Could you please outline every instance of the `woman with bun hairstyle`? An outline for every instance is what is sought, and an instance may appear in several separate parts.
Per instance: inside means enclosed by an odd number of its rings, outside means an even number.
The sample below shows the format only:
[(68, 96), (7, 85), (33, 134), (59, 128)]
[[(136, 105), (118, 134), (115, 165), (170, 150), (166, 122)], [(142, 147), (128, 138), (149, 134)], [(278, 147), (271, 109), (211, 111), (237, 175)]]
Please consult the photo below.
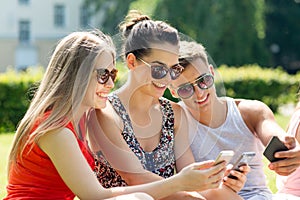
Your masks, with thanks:
[[(145, 200), (162, 198), (176, 192), (183, 190), (203, 190), (202, 180), (203, 176), (202, 164), (194, 164), (190, 165), (171, 178), (143, 185), (127, 187), (119, 187), (107, 189), (101, 186), (93, 170), (95, 166), (93, 156), (87, 143), (85, 132), (78, 127), (79, 122), (85, 115), (92, 109), (100, 109), (106, 107), (107, 95), (114, 86), (117, 73), (115, 66), (115, 50), (110, 38), (99, 31), (91, 32), (74, 32), (62, 39), (57, 45), (43, 78), (27, 111), (20, 123), (15, 134), (13, 145), (9, 155), (7, 195), (4, 200), (31, 199), (62, 199), (69, 200), (77, 197), (81, 199), (104, 199), (117, 197), (113, 199)], [(212, 183), (217, 182), (220, 177), (212, 177)], [(213, 183), (207, 187), (214, 187)], [(221, 166), (215, 170), (220, 170)]]
[[(194, 162), (187, 136), (187, 124), (186, 117), (180, 106), (162, 97), (167, 86), (181, 74), (183, 67), (178, 64), (179, 38), (177, 30), (166, 23), (161, 21), (155, 21), (137, 11), (131, 10), (120, 27), (124, 38), (123, 52), (125, 61), (129, 71), (127, 82), (120, 88), (108, 96), (109, 102), (105, 108), (96, 110), (95, 114), (101, 127), (89, 126), (93, 130), (90, 139), (92, 149), (97, 155), (98, 168), (96, 172), (100, 182), (106, 187), (143, 184), (172, 177), (186, 166)], [(245, 181), (245, 175), (241, 174), (242, 178), (238, 180), (234, 190), (224, 186), (218, 189), (226, 170), (225, 163), (215, 166), (213, 161), (202, 162), (203, 170), (198, 171), (203, 174), (202, 181), (198, 184), (203, 186), (202, 191), (211, 189), (212, 196), (220, 194), (226, 199), (241, 199), (235, 192), (241, 189)], [(166, 199), (206, 199), (196, 192), (179, 192)], [(110, 164), (109, 169), (103, 169), (102, 164), (106, 157)]]

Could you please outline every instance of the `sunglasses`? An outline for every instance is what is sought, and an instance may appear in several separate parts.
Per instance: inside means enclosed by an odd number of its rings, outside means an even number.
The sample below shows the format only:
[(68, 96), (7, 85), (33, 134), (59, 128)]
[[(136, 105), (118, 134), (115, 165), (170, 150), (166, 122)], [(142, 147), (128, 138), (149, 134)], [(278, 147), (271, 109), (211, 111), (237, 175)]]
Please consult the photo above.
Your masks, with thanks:
[(177, 79), (184, 69), (180, 64), (176, 64), (168, 68), (167, 65), (158, 63), (152, 63), (150, 64), (143, 60), (144, 59), (138, 58), (138, 60), (139, 60), (149, 67), (151, 68), (151, 74), (152, 78), (157, 79), (161, 79), (165, 77), (169, 72), (172, 80), (173, 80)]
[(181, 85), (177, 88), (177, 92), (178, 96), (179, 96), (184, 99), (191, 97), (194, 94), (195, 90), (194, 86), (196, 86), (197, 85), (200, 89), (205, 90), (211, 88), (214, 83), (214, 79), (213, 75), (209, 74), (206, 74), (199, 76), (196, 80), (191, 83), (186, 83)]
[(97, 73), (97, 80), (99, 84), (106, 84), (109, 79), (110, 76), (112, 80), (114, 83), (116, 80), (118, 70), (117, 69), (113, 69), (110, 71), (107, 69), (102, 68), (98, 69), (95, 69), (95, 70)]

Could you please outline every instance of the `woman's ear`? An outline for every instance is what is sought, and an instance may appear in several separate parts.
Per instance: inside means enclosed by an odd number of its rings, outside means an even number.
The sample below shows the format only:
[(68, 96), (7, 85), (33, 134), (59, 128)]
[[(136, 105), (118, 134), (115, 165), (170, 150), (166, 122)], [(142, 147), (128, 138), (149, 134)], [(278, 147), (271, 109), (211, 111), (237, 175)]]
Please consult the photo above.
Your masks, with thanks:
[(135, 68), (136, 64), (137, 66), (136, 59), (136, 58), (134, 54), (133, 53), (129, 53), (126, 58), (126, 63), (128, 67), (130, 70)]

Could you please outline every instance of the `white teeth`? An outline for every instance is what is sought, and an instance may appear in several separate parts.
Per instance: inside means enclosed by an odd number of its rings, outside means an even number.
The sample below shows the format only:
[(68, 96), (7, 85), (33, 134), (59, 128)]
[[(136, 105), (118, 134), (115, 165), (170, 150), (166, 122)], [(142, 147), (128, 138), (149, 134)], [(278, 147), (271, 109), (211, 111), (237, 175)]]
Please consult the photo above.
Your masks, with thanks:
[(100, 97), (106, 98), (108, 95), (108, 93), (98, 93), (96, 94)]
[(162, 88), (167, 86), (164, 84), (159, 83), (155, 82), (152, 83), (157, 87)]
[(199, 103), (204, 102), (207, 98), (207, 96), (202, 99), (198, 99), (197, 102)]

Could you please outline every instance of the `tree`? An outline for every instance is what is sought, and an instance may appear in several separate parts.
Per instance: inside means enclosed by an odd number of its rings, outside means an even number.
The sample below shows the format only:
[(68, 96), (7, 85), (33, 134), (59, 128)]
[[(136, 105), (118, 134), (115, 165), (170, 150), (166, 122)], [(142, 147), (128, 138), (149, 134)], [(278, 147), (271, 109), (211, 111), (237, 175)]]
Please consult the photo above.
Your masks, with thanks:
[(266, 20), (266, 35), (267, 45), (272, 53), (273, 62), (271, 63), (275, 66), (279, 65), (286, 69), (289, 73), (295, 73), (300, 70), (300, 26), (298, 25), (300, 16), (300, 0), (266, 0), (267, 9)]
[(101, 25), (100, 23), (101, 29), (102, 31), (106, 33), (113, 34), (111, 35), (118, 33), (118, 26), (122, 21), (126, 15), (130, 6), (131, 3), (135, 1), (136, 0), (85, 0), (85, 6), (86, 4), (89, 8), (93, 8), (91, 12), (93, 13), (91, 14), (95, 14), (101, 11), (102, 12), (103, 12), (102, 18), (103, 16), (102, 23)]
[(239, 65), (250, 63), (258, 63), (265, 66), (269, 61), (269, 57), (267, 49), (265, 48), (264, 41), (265, 32), (264, 27), (264, 0), (241, 0), (237, 1), (233, 0), (213, 0), (209, 1), (205, 0), (187, 0), (183, 1), (161, 0), (158, 5), (155, 11), (155, 16), (163, 20), (167, 20), (170, 24), (174, 25), (181, 32), (188, 35), (197, 41), (203, 43), (206, 47), (209, 53), (218, 64)]

